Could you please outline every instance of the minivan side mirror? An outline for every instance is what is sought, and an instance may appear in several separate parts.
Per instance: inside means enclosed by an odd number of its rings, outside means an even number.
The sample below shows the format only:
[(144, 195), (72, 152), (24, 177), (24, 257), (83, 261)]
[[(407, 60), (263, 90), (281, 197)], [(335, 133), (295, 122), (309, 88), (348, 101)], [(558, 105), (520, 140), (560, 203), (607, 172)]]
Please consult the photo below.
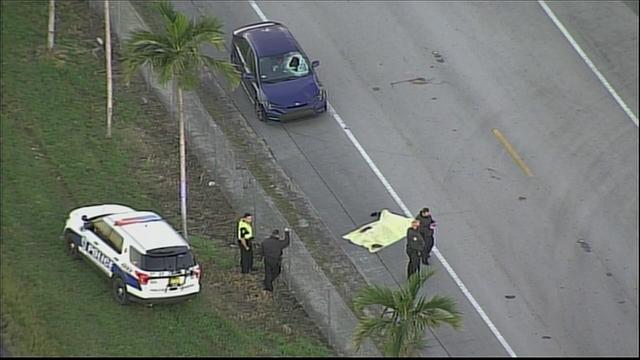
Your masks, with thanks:
[(320, 65), (320, 61), (319, 60), (316, 60), (312, 61), (312, 67), (315, 68), (319, 66)]

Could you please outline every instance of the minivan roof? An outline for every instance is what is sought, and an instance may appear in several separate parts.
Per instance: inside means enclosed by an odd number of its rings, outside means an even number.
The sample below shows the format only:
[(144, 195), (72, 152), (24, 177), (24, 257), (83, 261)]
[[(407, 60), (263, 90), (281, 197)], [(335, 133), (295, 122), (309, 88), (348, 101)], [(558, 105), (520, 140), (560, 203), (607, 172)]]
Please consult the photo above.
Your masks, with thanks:
[(253, 46), (257, 56), (259, 57), (272, 56), (287, 53), (293, 51), (300, 51), (297, 43), (288, 29), (283, 24), (275, 24), (270, 26), (260, 27), (255, 29), (251, 29), (244, 32), (244, 36)]

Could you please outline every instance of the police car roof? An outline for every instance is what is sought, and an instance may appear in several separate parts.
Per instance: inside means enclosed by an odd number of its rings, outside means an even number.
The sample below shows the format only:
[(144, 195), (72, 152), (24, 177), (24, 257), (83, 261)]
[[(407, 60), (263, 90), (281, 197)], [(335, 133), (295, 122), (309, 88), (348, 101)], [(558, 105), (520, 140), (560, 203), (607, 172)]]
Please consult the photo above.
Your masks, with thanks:
[(156, 213), (149, 211), (135, 211), (131, 212), (115, 214), (105, 217), (105, 221), (115, 228), (121, 234), (127, 237), (140, 246), (140, 250), (145, 252), (149, 250), (167, 247), (184, 246), (189, 247), (189, 244), (164, 220)]

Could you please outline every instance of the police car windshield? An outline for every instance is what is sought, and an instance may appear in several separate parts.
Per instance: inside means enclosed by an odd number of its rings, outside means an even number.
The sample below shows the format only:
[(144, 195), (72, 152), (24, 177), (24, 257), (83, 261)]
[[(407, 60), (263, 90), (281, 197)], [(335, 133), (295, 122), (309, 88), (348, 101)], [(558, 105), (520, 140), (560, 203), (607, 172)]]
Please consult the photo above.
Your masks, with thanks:
[(189, 250), (183, 253), (168, 255), (142, 255), (141, 269), (148, 271), (171, 271), (187, 269), (195, 265), (195, 261), (192, 252)]

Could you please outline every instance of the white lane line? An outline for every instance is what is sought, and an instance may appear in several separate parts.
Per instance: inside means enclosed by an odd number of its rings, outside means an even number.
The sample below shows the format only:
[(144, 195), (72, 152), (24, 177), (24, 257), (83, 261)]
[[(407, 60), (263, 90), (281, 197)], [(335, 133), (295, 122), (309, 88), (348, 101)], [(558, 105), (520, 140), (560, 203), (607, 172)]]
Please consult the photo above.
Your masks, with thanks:
[(262, 21), (266, 21), (268, 20), (267, 18), (258, 6), (255, 1), (256, 0), (249, 0), (249, 2), (251, 6), (257, 14)]
[(544, 0), (538, 0), (539, 4), (570, 43), (580, 56), (593, 72), (613, 97), (623, 110), (636, 126), (640, 125), (636, 116), (621, 98), (585, 53), (558, 19), (553, 12), (547, 5)]
[[(413, 216), (404, 203), (369, 156), (331, 104), (327, 103), (328, 111), (337, 122), (372, 170), (395, 201), (403, 211), (408, 218)], [(498, 340), (511, 357), (518, 357), (496, 327), (486, 314), (449, 264), (434, 244), (434, 246), (432, 250), (438, 259), (443, 265), (454, 281), (461, 290)], [(248, 0), (251, 6), (263, 22), (267, 20), (267, 18), (258, 6), (254, 0)]]

